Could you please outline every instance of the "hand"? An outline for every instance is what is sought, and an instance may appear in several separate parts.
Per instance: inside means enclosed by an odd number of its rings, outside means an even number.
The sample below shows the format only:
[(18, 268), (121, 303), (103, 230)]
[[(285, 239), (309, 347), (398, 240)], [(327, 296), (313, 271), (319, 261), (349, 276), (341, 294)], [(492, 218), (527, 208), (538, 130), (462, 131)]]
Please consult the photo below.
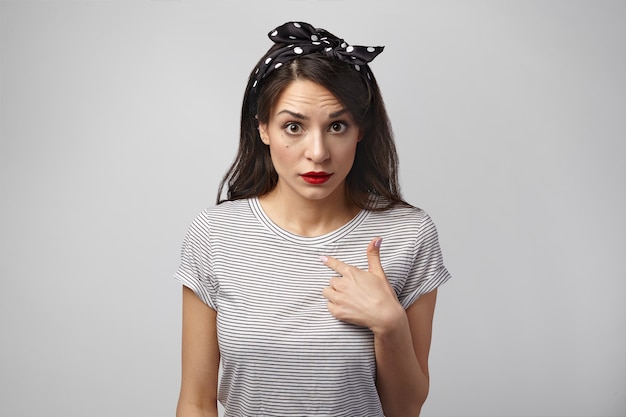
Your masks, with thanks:
[(322, 295), (328, 300), (327, 306), (330, 313), (337, 319), (357, 325), (367, 327), (376, 334), (381, 332), (398, 322), (398, 318), (405, 314), (404, 310), (398, 301), (396, 294), (388, 281), (380, 261), (380, 245), (383, 238), (374, 238), (369, 244), (367, 248), (368, 270), (366, 271), (344, 263), (332, 257), (321, 256), (319, 260), (342, 276), (330, 278), (329, 286), (323, 289)]

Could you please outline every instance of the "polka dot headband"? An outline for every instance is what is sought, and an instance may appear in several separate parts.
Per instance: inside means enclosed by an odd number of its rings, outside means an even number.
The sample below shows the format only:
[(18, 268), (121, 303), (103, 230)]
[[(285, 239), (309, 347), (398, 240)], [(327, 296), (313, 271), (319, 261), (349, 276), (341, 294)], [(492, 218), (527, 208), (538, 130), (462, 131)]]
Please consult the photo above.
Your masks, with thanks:
[(350, 45), (342, 39), (321, 28), (315, 28), (306, 22), (287, 22), (268, 33), (268, 37), (277, 44), (284, 44), (285, 46), (278, 49), (268, 56), (254, 71), (252, 84), (250, 92), (253, 106), (255, 106), (256, 90), (259, 83), (271, 73), (286, 63), (295, 59), (300, 56), (315, 53), (321, 53), (340, 60), (349, 64), (357, 71), (361, 72), (370, 80), (371, 72), (367, 64), (383, 51), (384, 47), (380, 46), (375, 47), (357, 46)]

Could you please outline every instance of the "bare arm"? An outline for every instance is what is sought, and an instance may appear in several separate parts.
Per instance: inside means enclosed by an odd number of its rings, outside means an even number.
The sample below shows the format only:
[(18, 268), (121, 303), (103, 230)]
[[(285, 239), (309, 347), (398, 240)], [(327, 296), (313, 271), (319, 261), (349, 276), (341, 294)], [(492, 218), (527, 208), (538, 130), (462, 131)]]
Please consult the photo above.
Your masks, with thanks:
[(182, 368), (181, 389), (176, 412), (176, 417), (217, 417), (217, 397), (218, 375), (220, 355), (217, 341), (216, 312), (199, 299), (191, 289), (183, 286), (183, 314), (182, 337)]
[(377, 369), (377, 388), (386, 417), (418, 417), (429, 390), (428, 357), (431, 343), (432, 323), (436, 299), (436, 291), (423, 295), (410, 307), (405, 311), (399, 302), (393, 289), (387, 279), (380, 263), (379, 253), (380, 239), (374, 239), (367, 248), (368, 264), (368, 271), (364, 271), (331, 257), (325, 257), (321, 260), (332, 269), (341, 274), (341, 278), (331, 278), (329, 287), (324, 289), (323, 294), (328, 300), (328, 308), (332, 315), (341, 320), (368, 328), (373, 332)]
[(391, 324), (386, 328), (375, 333), (375, 347), (377, 367), (377, 387), (385, 413), (386, 417), (401, 416), (418, 416), (429, 392), (429, 381), (428, 358), (430, 349), (432, 330), (432, 322), (436, 299), (436, 290), (422, 296), (403, 313), (399, 314), (395, 324)]

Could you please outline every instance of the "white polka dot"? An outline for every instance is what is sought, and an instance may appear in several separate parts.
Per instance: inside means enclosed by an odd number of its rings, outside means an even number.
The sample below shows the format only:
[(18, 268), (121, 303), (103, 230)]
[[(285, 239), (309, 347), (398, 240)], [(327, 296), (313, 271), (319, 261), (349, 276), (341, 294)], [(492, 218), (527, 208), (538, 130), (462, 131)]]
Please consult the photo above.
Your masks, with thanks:
[(301, 28), (301, 26), (298, 22), (294, 22), (293, 25), (298, 28)]
[(270, 57), (269, 57), (265, 60), (265, 64), (269, 64), (271, 62), (272, 58)]
[(346, 51), (350, 53), (353, 52), (354, 48), (353, 46), (348, 46), (346, 49)]
[(332, 50), (332, 47), (329, 47), (325, 48), (325, 51), (328, 52)]
[(322, 43), (318, 42), (312, 42), (313, 45), (319, 45)]
[(347, 44), (344, 42), (340, 45), (342, 48), (346, 48)]
[(258, 82), (258, 80), (255, 80), (252, 86), (253, 88), (256, 87), (256, 86)]
[(319, 39), (317, 35), (313, 34), (312, 36), (311, 34), (311, 40), (314, 41), (318, 41)]
[(256, 68), (255, 73), (256, 74), (258, 74), (259, 70), (259, 68)]
[(302, 54), (303, 52), (302, 48), (298, 47), (295, 47), (294, 49), (294, 53), (298, 54)]
[(358, 71), (360, 71), (360, 66), (359, 65), (355, 65), (355, 69)]
[(375, 48), (373, 47), (369, 47), (368, 46), (367, 51), (371, 53), (375, 52)]
[(279, 33), (278, 32), (277, 30), (274, 30), (271, 34), (270, 36), (274, 37), (275, 36)]
[(283, 64), (279, 62), (275, 64), (274, 68), (277, 69), (283, 65)]
[(297, 39), (296, 38), (295, 36), (291, 35), (288, 37), (293, 40)]

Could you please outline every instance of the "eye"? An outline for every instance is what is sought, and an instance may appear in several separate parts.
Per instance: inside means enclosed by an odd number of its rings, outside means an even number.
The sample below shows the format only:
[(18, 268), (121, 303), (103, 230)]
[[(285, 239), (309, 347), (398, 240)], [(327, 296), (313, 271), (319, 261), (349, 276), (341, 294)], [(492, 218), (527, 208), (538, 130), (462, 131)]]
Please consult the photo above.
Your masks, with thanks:
[(329, 131), (333, 133), (343, 133), (348, 127), (348, 126), (345, 122), (341, 122), (337, 121), (339, 122), (333, 122), (329, 127)]
[(302, 127), (300, 124), (293, 122), (289, 122), (285, 124), (284, 128), (288, 134), (298, 134), (302, 132)]

